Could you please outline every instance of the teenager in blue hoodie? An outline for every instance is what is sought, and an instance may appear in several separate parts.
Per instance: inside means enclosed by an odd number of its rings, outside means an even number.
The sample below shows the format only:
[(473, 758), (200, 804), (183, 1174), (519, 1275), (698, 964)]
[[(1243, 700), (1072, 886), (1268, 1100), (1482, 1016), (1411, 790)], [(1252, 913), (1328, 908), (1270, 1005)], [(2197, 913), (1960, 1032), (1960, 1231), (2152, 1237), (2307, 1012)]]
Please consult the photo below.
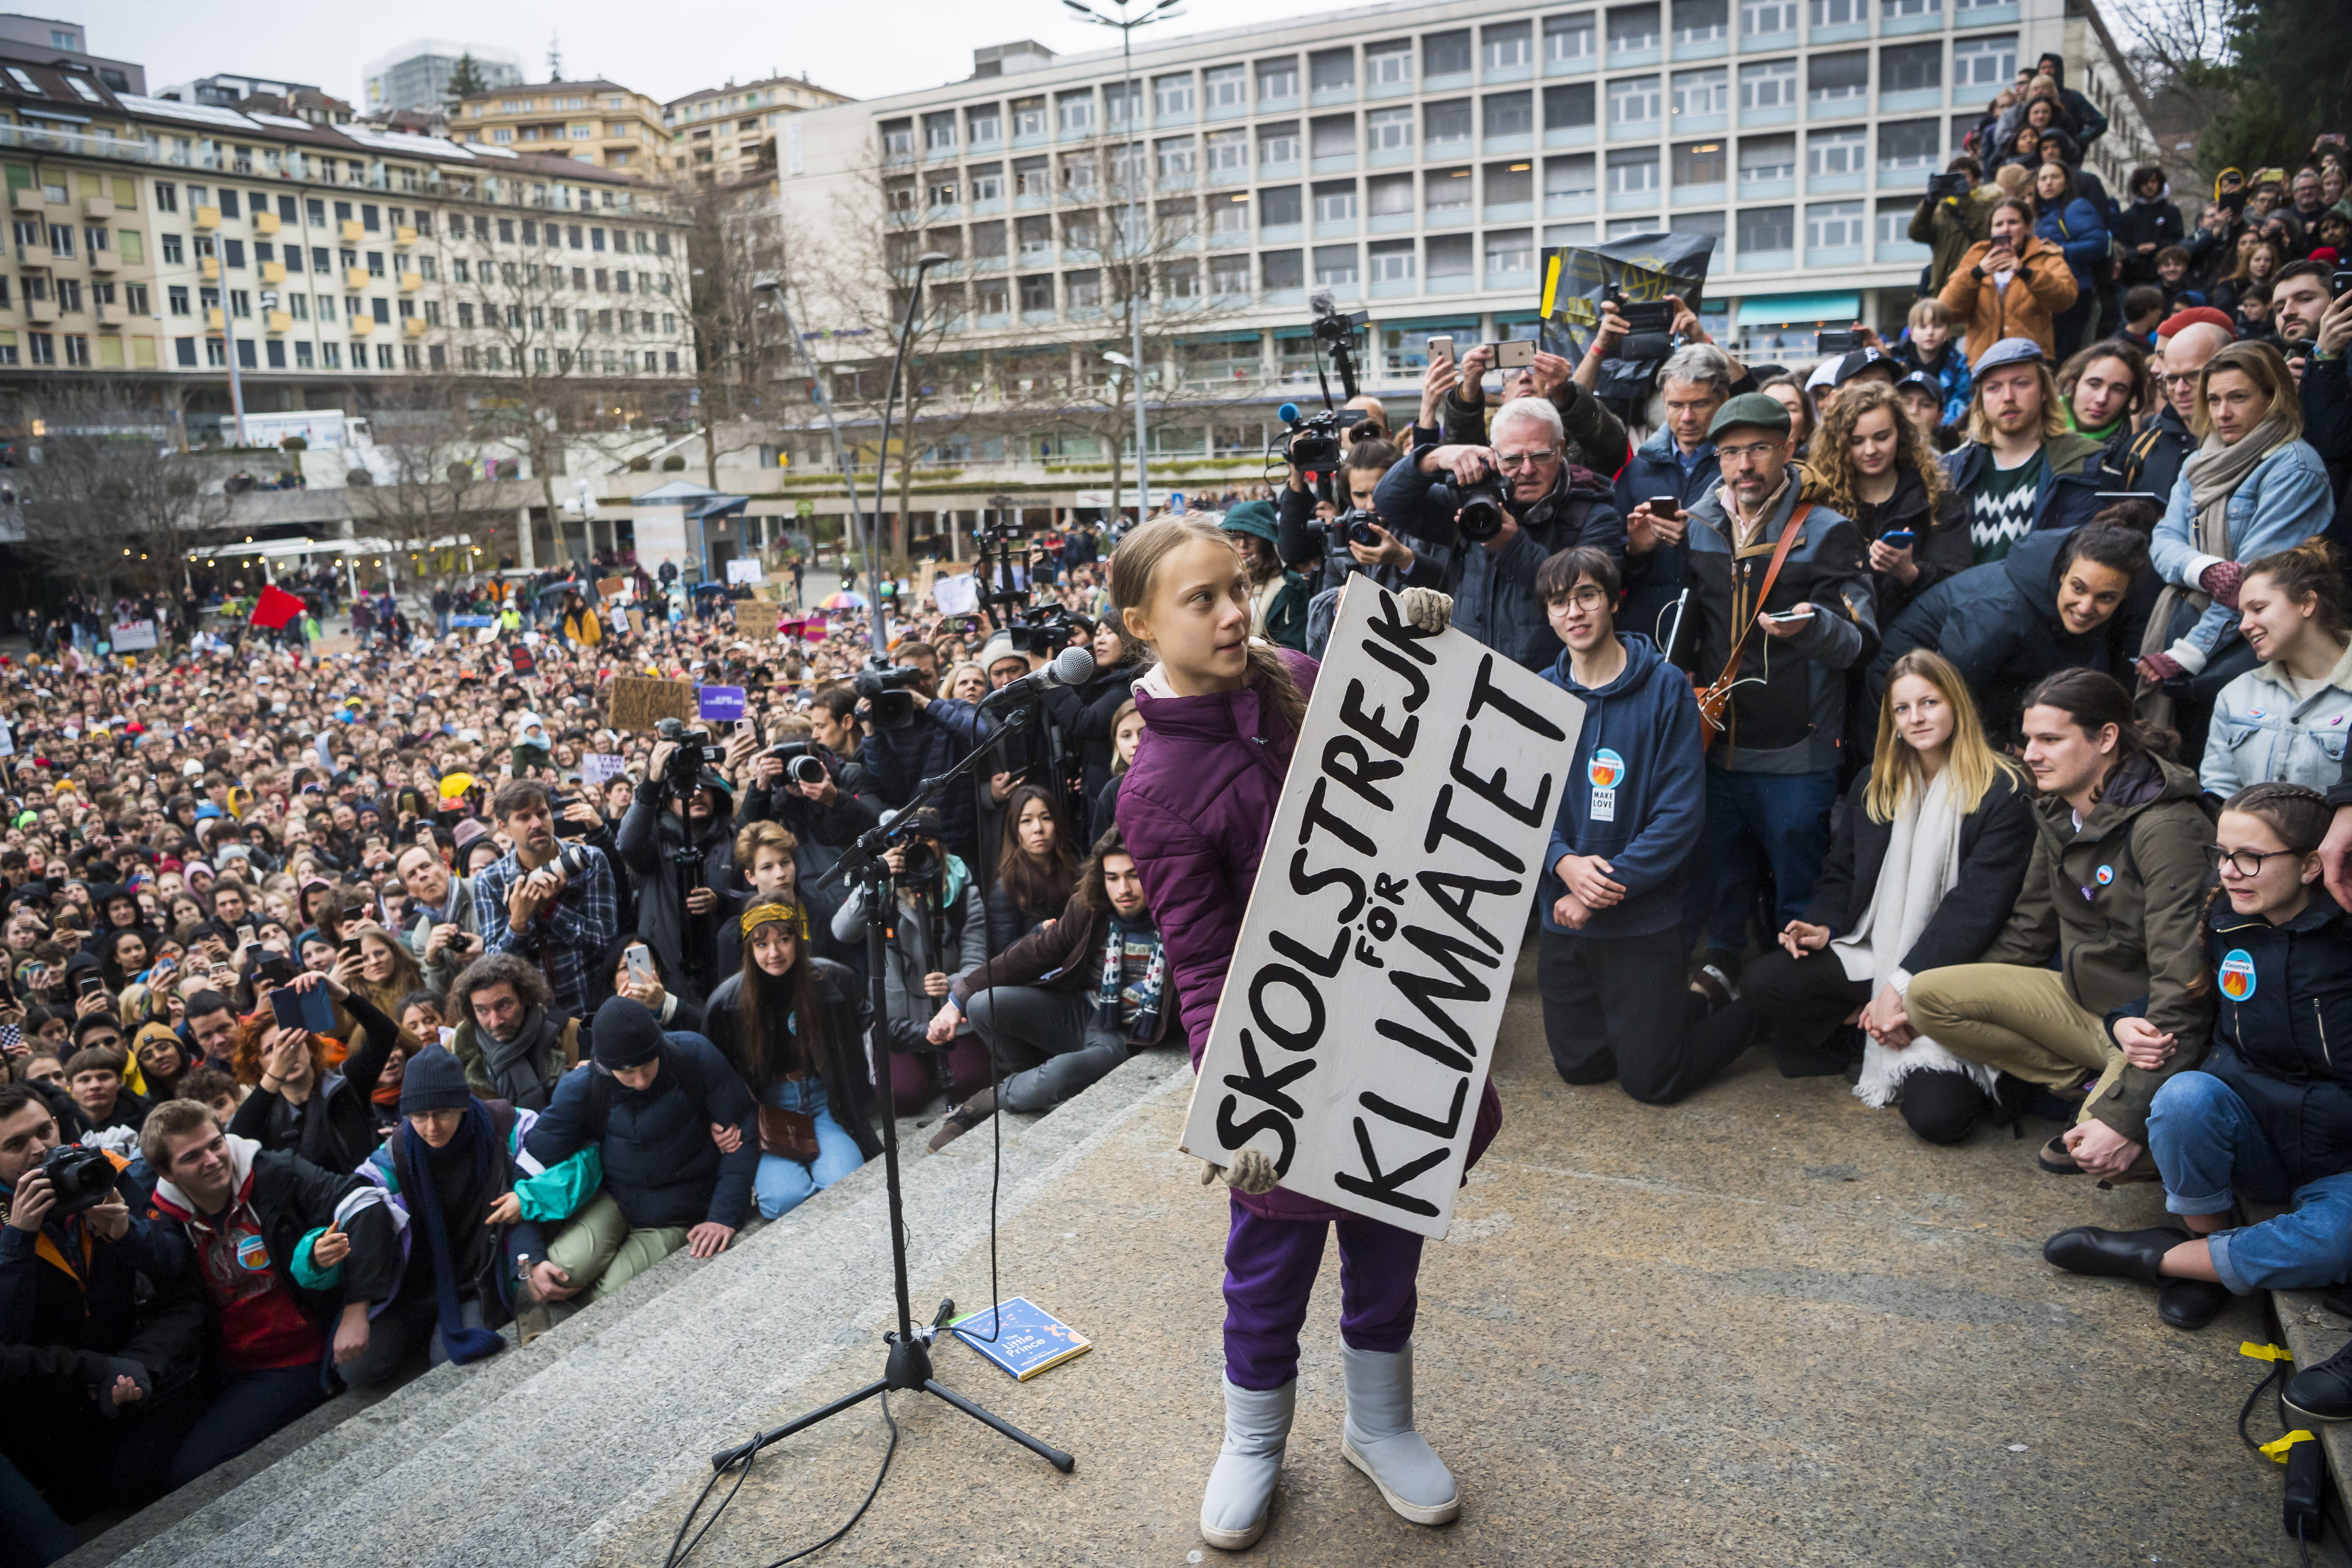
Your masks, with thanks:
[(1643, 634), (1614, 629), (1622, 582), (1615, 564), (1600, 550), (1578, 546), (1552, 554), (1539, 567), (1535, 586), (1553, 630), (1567, 646), (1546, 676), (1586, 704), (1574, 760), (1549, 844), (1538, 896), (1543, 925), (1538, 970), (1548, 1040), (1558, 1072), (1570, 1084), (1591, 1084), (1615, 1078), (1629, 1095), (1646, 1103), (1669, 1104), (1696, 1090), (1737, 1053), (1710, 1049), (1688, 1026), (1704, 1015), (1705, 1003), (1687, 986), (1680, 913), (1688, 860), (1701, 836), (1706, 792), (1697, 708), (1687, 678)]

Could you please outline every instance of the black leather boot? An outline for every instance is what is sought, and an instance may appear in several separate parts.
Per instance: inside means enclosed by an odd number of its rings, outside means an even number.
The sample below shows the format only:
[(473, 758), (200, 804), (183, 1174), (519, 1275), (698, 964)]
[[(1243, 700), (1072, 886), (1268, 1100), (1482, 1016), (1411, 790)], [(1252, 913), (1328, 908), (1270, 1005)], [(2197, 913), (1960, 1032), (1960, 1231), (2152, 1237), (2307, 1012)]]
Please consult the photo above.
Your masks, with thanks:
[(2172, 1247), (2192, 1239), (2185, 1230), (2168, 1226), (2132, 1231), (2117, 1231), (2091, 1226), (2077, 1226), (2056, 1234), (2044, 1245), (2044, 1259), (2054, 1266), (2078, 1274), (2136, 1279), (2162, 1284), (2161, 1260)]

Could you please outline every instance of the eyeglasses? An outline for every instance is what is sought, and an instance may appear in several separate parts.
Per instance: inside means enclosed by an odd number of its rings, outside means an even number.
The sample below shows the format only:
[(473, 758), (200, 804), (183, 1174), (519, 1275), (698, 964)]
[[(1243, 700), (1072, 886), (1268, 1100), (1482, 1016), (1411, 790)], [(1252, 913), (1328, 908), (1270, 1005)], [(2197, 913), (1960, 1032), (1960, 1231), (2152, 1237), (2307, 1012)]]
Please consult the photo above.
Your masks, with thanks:
[(2207, 845), (2204, 853), (2210, 868), (2219, 871), (2225, 868), (2244, 879), (2252, 879), (2260, 874), (2263, 862), (2271, 858), (2284, 857), (2300, 858), (2299, 852), (2289, 850), (2261, 852), (2247, 850), (2227, 850), (2217, 845)]
[(1499, 451), (1495, 452), (1495, 459), (1498, 468), (1507, 474), (1555, 459), (1560, 455), (1558, 448), (1545, 448), (1520, 454), (1509, 454)]
[(1588, 585), (1579, 587), (1562, 595), (1554, 598), (1550, 603), (1556, 607), (1563, 603), (1586, 611), (1596, 611), (1610, 604), (1610, 595), (1600, 587)]
[(1716, 448), (1718, 459), (1730, 459), (1745, 461), (1758, 461), (1768, 460), (1783, 449), (1779, 442), (1759, 442), (1741, 446), (1720, 446)]
[(2153, 378), (2167, 387), (2183, 387), (2194, 384), (2201, 376), (2201, 370), (2198, 372), (2169, 374), (2158, 372)]

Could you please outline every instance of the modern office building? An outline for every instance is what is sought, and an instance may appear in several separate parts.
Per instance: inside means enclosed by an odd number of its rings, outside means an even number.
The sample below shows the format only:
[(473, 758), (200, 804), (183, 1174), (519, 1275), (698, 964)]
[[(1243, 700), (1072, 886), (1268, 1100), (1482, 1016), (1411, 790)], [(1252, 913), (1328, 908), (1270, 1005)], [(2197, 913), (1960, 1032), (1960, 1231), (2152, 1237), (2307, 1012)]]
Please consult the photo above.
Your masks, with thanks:
[(669, 162), (672, 174), (735, 186), (758, 178), (772, 178), (776, 164), (777, 127), (783, 117), (811, 109), (849, 102), (849, 98), (799, 78), (773, 74), (744, 84), (730, 80), (719, 88), (703, 89), (664, 104), (661, 116), (671, 135)]
[[(1264, 405), (1312, 388), (1307, 297), (1318, 287), (1370, 316), (1365, 380), (1406, 418), (1433, 334), (1467, 343), (1533, 334), (1542, 249), (1667, 229), (1716, 237), (1704, 317), (1717, 335), (1769, 357), (1797, 357), (1822, 324), (1899, 326), (1928, 252), (1906, 233), (1925, 185), (2022, 64), (2051, 49), (2115, 124), (2094, 165), (2120, 191), (2123, 168), (2153, 150), (2110, 38), (2089, 0), (1652, 0), (1595, 5), (1453, 1), (1376, 5), (1162, 40), (1139, 33), (1131, 93), (1117, 49), (1062, 57), (1029, 41), (980, 51), (972, 78), (937, 88), (796, 114), (780, 150), (779, 195), (788, 231), (821, 233), (873, 184), (909, 259), (917, 245), (955, 258), (933, 275), (959, 326), (950, 342), (1001, 363), (1070, 360), (1075, 382), (1098, 381), (1100, 351), (1125, 349), (1120, 307), (1106, 301), (1103, 279), (1137, 169), (1155, 278), (1153, 310), (1200, 322), (1196, 335), (1172, 338), (1154, 395), (1154, 448), (1212, 457), (1262, 450)], [(844, 360), (872, 350), (846, 300), (809, 296), (802, 328)], [(1205, 399), (1249, 417), (1188, 418), (1183, 405)]]
[(662, 105), (645, 95), (613, 82), (597, 79), (519, 84), (466, 97), (451, 109), (446, 134), (455, 142), (574, 159), (651, 183), (666, 180), (665, 160), (671, 137), (663, 123)]
[(461, 59), (470, 58), (481, 85), (493, 89), (518, 86), (523, 81), (520, 55), (505, 47), (441, 39), (417, 39), (368, 62), (363, 68), (363, 110), (372, 118), (400, 110), (431, 110), (440, 109), (447, 99), (450, 80)]

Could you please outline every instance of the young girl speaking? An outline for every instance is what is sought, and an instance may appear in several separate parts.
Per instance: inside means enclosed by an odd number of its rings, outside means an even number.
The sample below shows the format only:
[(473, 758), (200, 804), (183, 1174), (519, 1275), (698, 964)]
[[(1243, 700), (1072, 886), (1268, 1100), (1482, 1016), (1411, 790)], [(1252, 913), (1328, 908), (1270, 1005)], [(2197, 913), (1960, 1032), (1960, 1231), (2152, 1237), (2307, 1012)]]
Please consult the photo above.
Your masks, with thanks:
[[(1143, 525), (1122, 541), (1111, 560), (1111, 594), (1129, 633), (1160, 661), (1135, 689), (1146, 732), (1118, 794), (1117, 817), (1160, 923), (1196, 1070), (1230, 965), (1318, 667), (1315, 659), (1249, 638), (1252, 599), (1245, 568), (1230, 538), (1202, 521), (1171, 517)], [(1226, 1172), (1232, 1209), (1224, 1285), (1226, 1436), (1202, 1500), (1202, 1537), (1221, 1550), (1244, 1550), (1263, 1535), (1295, 1407), (1298, 1340), (1329, 1223), (1338, 1223), (1341, 1264), (1343, 1364), (1349, 1403), (1343, 1451), (1404, 1519), (1433, 1526), (1458, 1516), (1459, 1497), (1451, 1474), (1412, 1426), (1412, 1342), (1421, 1236), (1280, 1190), (1264, 1156), (1244, 1150)], [(1452, 601), (1429, 590), (1404, 590), (1402, 614), (1423, 631), (1444, 629)], [(1468, 1156), (1474, 1163), (1500, 1127), (1500, 1105), (1490, 1083), (1484, 1088)]]

